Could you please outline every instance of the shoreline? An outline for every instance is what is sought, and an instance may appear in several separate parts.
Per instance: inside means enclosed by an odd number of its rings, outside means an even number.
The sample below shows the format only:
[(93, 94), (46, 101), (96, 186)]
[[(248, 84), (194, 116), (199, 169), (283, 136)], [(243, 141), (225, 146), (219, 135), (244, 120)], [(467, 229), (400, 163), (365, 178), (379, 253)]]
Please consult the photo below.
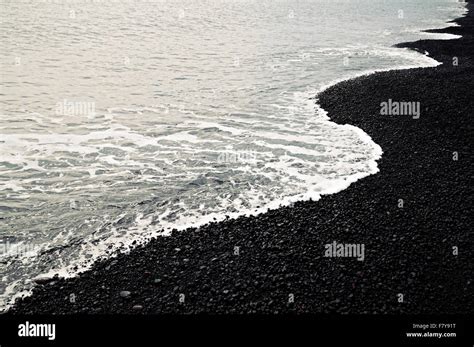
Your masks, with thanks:
[[(460, 313), (473, 311), (473, 300), (468, 294), (472, 289), (469, 274), (473, 272), (468, 255), (461, 253), (453, 259), (449, 246), (457, 243), (460, 249), (472, 249), (472, 241), (468, 237), (470, 208), (467, 202), (473, 194), (466, 174), (472, 161), (469, 154), (469, 114), (474, 108), (468, 94), (473, 88), (472, 2), (467, 16), (456, 20), (461, 25), (435, 31), (464, 35), (460, 40), (422, 40), (397, 46), (429, 52), (429, 56), (445, 64), (436, 67), (378, 72), (343, 81), (330, 86), (319, 95), (320, 104), (334, 123), (353, 125), (361, 129), (383, 148), (384, 154), (378, 162), (380, 172), (357, 181), (338, 194), (324, 195), (318, 202), (306, 201), (255, 216), (243, 217), (174, 233), (171, 237), (157, 238), (125, 254), (98, 262), (89, 270), (77, 277), (53, 280), (34, 289), (32, 295), (16, 302), (10, 311), (14, 313), (258, 313)], [(388, 99), (417, 101), (426, 106), (419, 120), (379, 118), (380, 102)], [(324, 258), (324, 245), (334, 241), (364, 244), (367, 252), (365, 261)], [(455, 167), (449, 155), (448, 144), (462, 154)], [(453, 57), (447, 52), (456, 52), (460, 62), (456, 67), (447, 65)], [(456, 114), (455, 125), (444, 118), (448, 111)], [(435, 92), (438, 86), (447, 87), (448, 97)], [(401, 305), (396, 296), (402, 292), (407, 300)], [(397, 205), (400, 197), (407, 204), (401, 210)], [(74, 304), (68, 299), (72, 293), (76, 298)], [(448, 98), (449, 108), (441, 103)], [(453, 128), (445, 135), (446, 126)], [(442, 191), (433, 182), (441, 183)], [(295, 302), (287, 300), (292, 294)], [(431, 147), (437, 142), (440, 148)]]

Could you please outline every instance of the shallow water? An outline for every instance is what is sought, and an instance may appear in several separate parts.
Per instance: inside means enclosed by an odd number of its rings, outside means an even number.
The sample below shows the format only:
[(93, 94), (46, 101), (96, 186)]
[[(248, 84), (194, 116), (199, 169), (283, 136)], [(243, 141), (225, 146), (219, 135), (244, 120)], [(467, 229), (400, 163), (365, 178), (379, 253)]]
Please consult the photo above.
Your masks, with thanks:
[(30, 279), (42, 273), (74, 274), (73, 266), (84, 260), (91, 261), (109, 249), (146, 237), (224, 217), (261, 212), (268, 208), (339, 191), (358, 179), (376, 172), (381, 149), (356, 127), (332, 123), (310, 97), (332, 81), (364, 72), (401, 66), (433, 66), (438, 63), (418, 53), (390, 47), (396, 43), (441, 35), (421, 34), (419, 30), (441, 27), (464, 12), (464, 5), (449, 0), (271, 1), (244, 0), (174, 1), (1, 1), (0, 177), (0, 289), (0, 307), (15, 294), (31, 287)]

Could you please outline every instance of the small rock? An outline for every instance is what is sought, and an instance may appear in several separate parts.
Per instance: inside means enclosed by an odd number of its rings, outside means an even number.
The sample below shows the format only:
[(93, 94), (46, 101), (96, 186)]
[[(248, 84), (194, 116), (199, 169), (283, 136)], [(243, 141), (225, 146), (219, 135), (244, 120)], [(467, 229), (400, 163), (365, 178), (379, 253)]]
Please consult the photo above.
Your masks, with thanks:
[(143, 308), (143, 306), (139, 305), (135, 305), (131, 308), (134, 310), (139, 311), (137, 310), (142, 310)]
[(47, 277), (39, 277), (35, 279), (34, 278), (34, 282), (37, 284), (41, 284), (40, 285), (48, 283), (50, 280), (51, 282), (51, 278)]
[(130, 291), (122, 291), (121, 290), (120, 295), (122, 298), (126, 298), (130, 297), (131, 293)]

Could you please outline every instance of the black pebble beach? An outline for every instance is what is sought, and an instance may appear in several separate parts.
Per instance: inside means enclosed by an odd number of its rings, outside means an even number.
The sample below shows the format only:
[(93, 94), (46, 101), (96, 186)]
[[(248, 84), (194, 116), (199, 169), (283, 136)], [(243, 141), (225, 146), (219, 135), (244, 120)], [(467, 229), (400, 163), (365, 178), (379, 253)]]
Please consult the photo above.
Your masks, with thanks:
[[(474, 242), (472, 226), (473, 206), (473, 157), (474, 75), (473, 4), (468, 3), (469, 14), (455, 21), (461, 25), (435, 31), (463, 36), (458, 40), (424, 40), (399, 45), (424, 52), (444, 64), (437, 67), (382, 72), (346, 81), (331, 87), (318, 96), (319, 102), (334, 122), (354, 125), (364, 130), (385, 152), (378, 162), (380, 172), (357, 181), (341, 192), (323, 197), (318, 201), (301, 202), (254, 217), (243, 217), (174, 233), (169, 237), (159, 237), (126, 253), (96, 262), (91, 269), (74, 278), (66, 279), (56, 278), (37, 285), (30, 296), (18, 300), (7, 314), (91, 314), (272, 313), (441, 314), (474, 312), (473, 256)], [(421, 102), (421, 114), (419, 120), (409, 116), (384, 116), (380, 114), (380, 103), (389, 100)], [(365, 244), (365, 259), (324, 257), (325, 245), (332, 242)], [(403, 294), (403, 302), (399, 302), (399, 294)]]

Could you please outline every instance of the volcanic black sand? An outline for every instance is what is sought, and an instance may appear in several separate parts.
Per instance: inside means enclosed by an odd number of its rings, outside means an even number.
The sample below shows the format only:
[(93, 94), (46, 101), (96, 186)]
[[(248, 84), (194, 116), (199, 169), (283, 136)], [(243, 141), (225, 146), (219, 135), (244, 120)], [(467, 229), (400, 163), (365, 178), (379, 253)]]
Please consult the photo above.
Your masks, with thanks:
[[(56, 279), (36, 287), (32, 296), (17, 301), (10, 312), (17, 313), (278, 313), (473, 313), (474, 303), (472, 218), (473, 214), (472, 168), (473, 155), (471, 147), (474, 103), (474, 74), (473, 11), (467, 17), (456, 20), (461, 26), (436, 31), (464, 35), (460, 40), (425, 40), (401, 45), (425, 52), (444, 64), (436, 67), (378, 73), (337, 84), (320, 94), (320, 103), (334, 122), (359, 126), (382, 147), (384, 154), (378, 165), (381, 172), (358, 181), (342, 192), (326, 196), (316, 202), (302, 202), (255, 217), (244, 217), (175, 233), (170, 237), (159, 237), (127, 254), (97, 262), (90, 271), (70, 280)], [(380, 103), (388, 100), (420, 102), (421, 114), (419, 120), (409, 116), (380, 116)], [(324, 257), (325, 244), (334, 242), (365, 244), (365, 259)], [(75, 294), (75, 302), (70, 302), (71, 294)], [(403, 294), (403, 302), (399, 302), (399, 294)], [(453, 254), (455, 245), (460, 253)]]

